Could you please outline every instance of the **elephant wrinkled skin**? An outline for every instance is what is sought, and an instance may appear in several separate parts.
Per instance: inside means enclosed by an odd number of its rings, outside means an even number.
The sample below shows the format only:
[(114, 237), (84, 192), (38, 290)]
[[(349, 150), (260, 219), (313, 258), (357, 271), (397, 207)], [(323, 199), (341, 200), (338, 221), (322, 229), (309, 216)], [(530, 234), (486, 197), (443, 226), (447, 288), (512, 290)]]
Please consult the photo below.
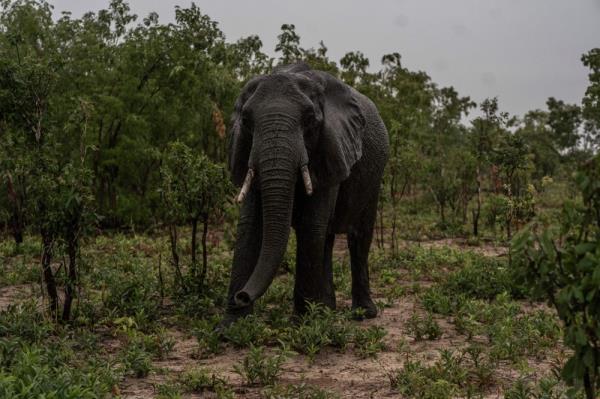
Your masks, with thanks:
[(365, 317), (376, 317), (377, 310), (371, 298), (369, 287), (368, 255), (373, 233), (380, 184), (389, 151), (388, 134), (375, 106), (368, 98), (328, 73), (311, 69), (305, 63), (275, 68), (271, 75), (258, 76), (247, 83), (236, 102), (229, 134), (229, 166), (234, 184), (242, 188), (237, 200), (242, 203), (232, 266), (227, 308), (222, 327), (251, 312), (253, 302), (265, 292), (272, 281), (285, 253), (291, 226), (295, 229), (297, 240), (296, 272), (294, 294), (294, 311), (300, 314), (305, 312), (308, 302), (316, 302), (334, 308), (335, 302), (332, 267), (332, 249), (336, 233), (346, 233), (351, 262), (353, 308), (363, 308)]

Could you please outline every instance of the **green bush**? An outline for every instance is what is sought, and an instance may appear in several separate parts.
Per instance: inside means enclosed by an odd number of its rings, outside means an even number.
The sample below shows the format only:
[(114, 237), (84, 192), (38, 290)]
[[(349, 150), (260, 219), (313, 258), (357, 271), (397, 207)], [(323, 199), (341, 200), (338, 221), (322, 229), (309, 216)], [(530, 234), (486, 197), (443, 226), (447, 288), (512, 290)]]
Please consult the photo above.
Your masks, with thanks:
[(585, 165), (576, 175), (576, 181), (581, 192), (582, 203), (568, 202), (564, 204), (560, 227), (556, 228), (533, 225), (516, 236), (512, 243), (515, 254), (515, 263), (525, 282), (553, 305), (564, 324), (564, 341), (574, 352), (563, 368), (563, 376), (568, 383), (584, 388), (588, 398), (596, 398), (596, 389), (600, 384), (600, 213), (600, 157), (596, 157)]

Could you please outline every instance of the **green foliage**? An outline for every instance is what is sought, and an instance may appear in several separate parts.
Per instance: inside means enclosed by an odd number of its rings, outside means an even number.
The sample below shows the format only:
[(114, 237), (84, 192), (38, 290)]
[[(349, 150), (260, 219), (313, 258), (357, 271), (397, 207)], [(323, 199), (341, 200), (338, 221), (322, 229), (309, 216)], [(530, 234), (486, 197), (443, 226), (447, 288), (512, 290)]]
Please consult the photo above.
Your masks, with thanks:
[(232, 191), (231, 184), (226, 176), (224, 168), (211, 162), (205, 154), (197, 154), (189, 147), (181, 142), (174, 142), (167, 147), (161, 167), (162, 182), (160, 191), (164, 206), (166, 220), (171, 223), (179, 224), (188, 223), (195, 219), (199, 219), (204, 215), (213, 214), (217, 215), (222, 212), (228, 196)]
[(265, 344), (271, 336), (272, 332), (266, 324), (255, 315), (251, 315), (239, 319), (228, 328), (224, 333), (224, 337), (235, 346), (242, 348), (253, 345), (258, 346)]
[(95, 398), (107, 395), (120, 377), (117, 368), (110, 362), (98, 357), (93, 351), (83, 356), (73, 343), (54, 335), (56, 326), (44, 318), (33, 301), (16, 306), (11, 306), (5, 311), (0, 312), (0, 397), (7, 398), (53, 397), (68, 398)]
[(586, 90), (585, 95), (582, 101), (582, 113), (585, 123), (585, 132), (584, 143), (586, 147), (593, 147), (598, 148), (600, 137), (600, 48), (595, 48), (583, 55), (581, 59), (584, 66), (590, 69), (589, 78), (589, 85)]
[(407, 359), (402, 368), (387, 373), (392, 387), (405, 397), (414, 398), (426, 397), (431, 398), (448, 398), (460, 396), (472, 397), (474, 393), (479, 392), (493, 382), (497, 364), (485, 356), (478, 347), (468, 347), (463, 350), (455, 352), (451, 350), (440, 350), (438, 359), (428, 367), (418, 360)]
[(456, 384), (443, 378), (438, 375), (434, 367), (430, 368), (423, 366), (421, 362), (408, 360), (402, 368), (389, 376), (392, 387), (405, 397), (410, 398), (445, 399), (454, 397), (458, 392), (458, 388)]
[(568, 383), (586, 387), (586, 395), (590, 398), (594, 397), (596, 387), (599, 382), (600, 352), (596, 349), (600, 338), (598, 334), (600, 317), (597, 313), (600, 297), (598, 293), (598, 271), (600, 247), (599, 233), (600, 228), (600, 159), (597, 157), (590, 161), (578, 172), (576, 180), (582, 195), (582, 204), (568, 202), (564, 205), (560, 228), (542, 228), (541, 231), (534, 225), (520, 233), (513, 242), (513, 248), (515, 252), (515, 263), (520, 270), (525, 281), (553, 305), (564, 324), (564, 343), (573, 349), (574, 353), (563, 369), (563, 375)]
[(128, 347), (122, 357), (122, 362), (127, 373), (130, 373), (137, 378), (146, 378), (152, 369), (152, 364), (151, 355), (141, 346), (133, 344)]
[(281, 366), (292, 353), (284, 346), (276, 351), (276, 354), (272, 355), (267, 354), (264, 347), (251, 345), (248, 353), (241, 363), (234, 367), (235, 372), (239, 374), (248, 385), (272, 385), (277, 379), (281, 371)]
[(432, 340), (440, 339), (442, 332), (440, 326), (433, 318), (433, 317), (429, 312), (426, 316), (422, 317), (417, 313), (415, 311), (407, 321), (405, 325), (406, 333), (413, 336), (416, 341), (419, 341), (423, 339)]
[(358, 355), (363, 358), (376, 357), (378, 353), (385, 349), (385, 344), (382, 339), (387, 335), (387, 331), (382, 326), (369, 326), (371, 327), (357, 329), (354, 334), (354, 341), (355, 349)]
[(184, 372), (179, 379), (179, 381), (186, 391), (201, 394), (205, 392), (215, 392), (219, 398), (233, 397), (233, 393), (229, 387), (227, 380), (203, 368), (192, 368)]
[(338, 398), (338, 395), (318, 387), (303, 383), (298, 385), (283, 385), (277, 384), (264, 390), (263, 393), (265, 399), (294, 399), (298, 398), (307, 399), (333, 399)]

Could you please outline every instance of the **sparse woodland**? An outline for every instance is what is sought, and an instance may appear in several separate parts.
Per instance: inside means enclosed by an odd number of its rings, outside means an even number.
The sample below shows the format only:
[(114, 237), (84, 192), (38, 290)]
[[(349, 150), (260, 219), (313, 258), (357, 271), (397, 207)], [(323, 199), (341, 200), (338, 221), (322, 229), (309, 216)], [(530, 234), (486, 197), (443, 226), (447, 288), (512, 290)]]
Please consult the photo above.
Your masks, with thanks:
[[(452, 87), (439, 87), (425, 72), (406, 69), (399, 51), (371, 61), (359, 51), (349, 52), (338, 61), (329, 58), (326, 44), (306, 48), (293, 24), (282, 24), (274, 59), (266, 53), (258, 36), (228, 42), (216, 22), (195, 6), (176, 8), (174, 23), (162, 23), (157, 14), (135, 16), (123, 0), (113, 0), (101, 11), (75, 18), (69, 14), (58, 15), (42, 0), (0, 0), (0, 398), (211, 397), (285, 398), (388, 397), (423, 398), (595, 398), (600, 387), (600, 87), (600, 48), (590, 49), (580, 60), (589, 71), (589, 86), (579, 105), (548, 97), (545, 108), (514, 116), (502, 111), (502, 99), (491, 97), (478, 104)], [(234, 102), (245, 82), (279, 64), (301, 61), (336, 75), (374, 100), (390, 133), (391, 154), (382, 186), (374, 243), (371, 250), (372, 290), (381, 312), (377, 319), (359, 322), (350, 316), (350, 272), (344, 239), (335, 244), (334, 269), (339, 308), (335, 312), (316, 305), (300, 320), (291, 320), (295, 248), (293, 236), (275, 282), (256, 306), (256, 315), (238, 321), (220, 338), (213, 330), (223, 312), (238, 212), (227, 170), (227, 130)]]

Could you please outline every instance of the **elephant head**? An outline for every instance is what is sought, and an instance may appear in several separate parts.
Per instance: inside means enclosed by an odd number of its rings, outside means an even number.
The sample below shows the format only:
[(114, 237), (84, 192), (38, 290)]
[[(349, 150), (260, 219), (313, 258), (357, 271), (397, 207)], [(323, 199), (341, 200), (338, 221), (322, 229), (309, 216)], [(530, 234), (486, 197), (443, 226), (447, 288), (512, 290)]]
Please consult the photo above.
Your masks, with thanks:
[(247, 83), (235, 104), (229, 136), (229, 166), (233, 183), (241, 188), (238, 201), (243, 200), (251, 185), (256, 184), (262, 200), (263, 232), (259, 258), (253, 272), (244, 287), (235, 294), (235, 303), (241, 307), (248, 306), (264, 293), (272, 281), (285, 253), (290, 231), (293, 205), (297, 177), (302, 176), (307, 196), (313, 191), (338, 184), (349, 176), (352, 167), (362, 155), (362, 143), (365, 120), (359, 105), (352, 93), (352, 89), (334, 77), (324, 72), (311, 70), (305, 63), (277, 68), (272, 74), (257, 77)]

